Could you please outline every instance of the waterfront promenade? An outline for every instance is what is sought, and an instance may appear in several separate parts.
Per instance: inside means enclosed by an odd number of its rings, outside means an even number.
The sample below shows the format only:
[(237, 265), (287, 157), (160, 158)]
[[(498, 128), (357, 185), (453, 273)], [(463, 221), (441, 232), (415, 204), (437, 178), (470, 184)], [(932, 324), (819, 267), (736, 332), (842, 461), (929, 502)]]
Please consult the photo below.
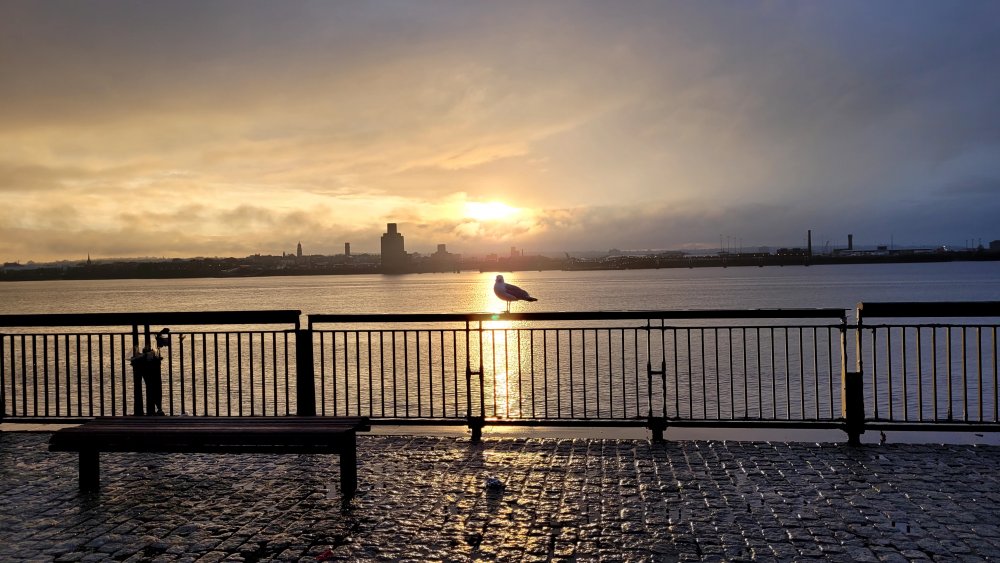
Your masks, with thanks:
[[(890, 444), (849, 448), (839, 444), (759, 442), (688, 441), (653, 444), (645, 440), (526, 438), (486, 438), (478, 445), (463, 437), (362, 435), (359, 439), (361, 491), (351, 504), (343, 507), (338, 489), (339, 465), (334, 458), (309, 455), (204, 455), (102, 454), (102, 493), (89, 497), (78, 492), (76, 455), (46, 451), (48, 432), (1, 432), (0, 437), (0, 561), (676, 561), (971, 561), (1000, 559), (1000, 446)], [(485, 487), (489, 477), (499, 478), (503, 488)]]

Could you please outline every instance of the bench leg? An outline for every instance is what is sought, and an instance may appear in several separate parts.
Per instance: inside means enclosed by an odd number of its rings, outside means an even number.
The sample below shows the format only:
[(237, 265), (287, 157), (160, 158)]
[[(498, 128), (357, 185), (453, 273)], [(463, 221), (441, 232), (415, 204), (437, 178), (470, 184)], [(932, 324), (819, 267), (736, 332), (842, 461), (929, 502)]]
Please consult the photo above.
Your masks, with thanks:
[(80, 490), (84, 492), (93, 492), (99, 490), (99, 452), (96, 450), (85, 450), (80, 450), (79, 457), (79, 482)]
[(358, 483), (357, 474), (357, 456), (356, 443), (352, 442), (343, 448), (340, 455), (341, 475), (341, 487), (342, 493), (345, 499), (353, 498), (357, 490)]

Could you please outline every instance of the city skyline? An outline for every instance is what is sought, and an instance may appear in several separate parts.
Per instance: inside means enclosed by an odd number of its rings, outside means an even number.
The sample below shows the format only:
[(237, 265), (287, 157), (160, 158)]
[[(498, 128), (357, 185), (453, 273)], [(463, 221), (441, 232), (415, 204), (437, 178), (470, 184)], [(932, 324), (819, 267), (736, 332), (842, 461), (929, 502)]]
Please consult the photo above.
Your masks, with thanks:
[(397, 223), (413, 252), (430, 253), (442, 242), (455, 254), (503, 253), (512, 246), (539, 253), (617, 248), (702, 251), (714, 248), (803, 246), (811, 228), (815, 247), (844, 245), (850, 232), (858, 245), (967, 246), (1000, 238), (995, 219), (1000, 213), (1000, 80), (993, 68), (1000, 57), (1000, 5), (990, 2), (901, 4), (854, 2), (681, 3), (371, 2), (356, 4), (240, 1), (145, 3), (88, 1), (31, 3), (0, 0), (0, 109), (0, 197), (0, 262), (146, 257), (239, 256), (288, 250), (300, 241), (308, 253), (334, 255), (349, 241), (356, 253), (378, 252), (381, 225)]
[[(398, 238), (399, 244), (391, 246), (392, 268), (402, 270), (406, 260), (413, 257), (431, 258), (441, 256), (477, 260), (518, 257), (558, 257), (591, 258), (625, 256), (709, 256), (769, 254), (785, 251), (802, 252), (810, 251), (817, 255), (837, 254), (842, 256), (851, 251), (868, 252), (884, 250), (931, 252), (953, 252), (983, 250), (995, 253), (1000, 247), (1000, 239), (967, 239), (957, 246), (933, 245), (915, 245), (875, 242), (870, 244), (856, 242), (850, 233), (843, 241), (810, 242), (807, 234), (803, 245), (763, 245), (743, 246), (739, 240), (731, 237), (722, 241), (722, 245), (694, 250), (651, 248), (616, 248), (567, 249), (535, 251), (514, 245), (498, 251), (471, 253), (452, 252), (447, 243), (437, 243), (432, 251), (428, 249), (406, 250), (402, 244), (403, 234), (396, 224), (390, 223), (386, 233), (380, 234), (383, 239), (388, 235)], [(308, 252), (298, 242), (294, 251), (285, 249), (257, 252), (248, 255), (178, 256), (173, 257), (155, 256), (92, 256), (64, 258), (48, 261), (23, 259), (0, 262), (3, 266), (100, 263), (142, 261), (220, 259), (240, 259), (256, 257), (284, 257), (293, 258), (328, 257), (375, 257), (380, 259), (386, 255), (385, 250), (365, 249), (351, 249), (351, 242), (342, 242), (340, 252)]]
[(435, 243), (433, 252), (426, 248), (405, 250), (403, 230), (395, 222), (385, 224), (386, 232), (380, 234), (380, 249), (351, 249), (351, 242), (328, 244), (323, 247), (341, 247), (341, 252), (319, 252), (305, 251), (301, 241), (296, 241), (294, 250), (280, 249), (263, 250), (246, 255), (180, 256), (169, 257), (159, 256), (93, 256), (88, 252), (85, 258), (75, 257), (46, 261), (23, 259), (0, 261), (7, 265), (107, 262), (113, 261), (218, 258), (248, 258), (254, 256), (295, 256), (299, 258), (311, 256), (380, 256), (384, 260), (389, 255), (388, 270), (405, 270), (410, 256), (463, 256), (476, 259), (504, 256), (583, 256), (643, 254), (735, 254), (792, 250), (806, 250), (819, 254), (828, 254), (834, 251), (889, 249), (956, 250), (974, 250), (978, 248), (994, 251), (1000, 243), (1000, 239), (965, 239), (961, 245), (948, 246), (941, 244), (922, 245), (896, 244), (892, 236), (888, 242), (878, 241), (857, 241), (851, 232), (836, 240), (814, 240), (811, 230), (804, 233), (803, 244), (780, 245), (770, 244), (759, 245), (745, 244), (741, 238), (730, 236), (720, 236), (718, 246), (684, 250), (664, 248), (618, 248), (620, 247), (534, 250), (513, 245), (504, 249), (475, 252), (451, 252), (447, 249), (448, 243)]

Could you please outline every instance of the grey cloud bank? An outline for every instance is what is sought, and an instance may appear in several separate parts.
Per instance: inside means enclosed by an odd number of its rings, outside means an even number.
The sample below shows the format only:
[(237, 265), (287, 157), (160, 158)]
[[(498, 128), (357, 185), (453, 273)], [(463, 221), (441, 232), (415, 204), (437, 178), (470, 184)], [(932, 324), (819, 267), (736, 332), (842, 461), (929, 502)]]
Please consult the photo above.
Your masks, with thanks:
[[(993, 2), (911, 3), (698, 2), (561, 3), (371, 2), (360, 4), (297, 2), (61, 2), (29, 3), (0, 0), (0, 170), (0, 260), (73, 258), (82, 255), (220, 255), (281, 251), (297, 240), (318, 252), (338, 252), (346, 240), (373, 251), (384, 222), (400, 222), (409, 248), (430, 250), (439, 241), (462, 253), (516, 246), (548, 250), (595, 248), (674, 248), (716, 244), (723, 235), (751, 245), (800, 245), (806, 229), (834, 241), (850, 232), (871, 243), (946, 244), (1000, 238), (1000, 73), (1000, 6)], [(490, 223), (461, 216), (462, 202), (493, 200), (526, 209), (515, 221)]]

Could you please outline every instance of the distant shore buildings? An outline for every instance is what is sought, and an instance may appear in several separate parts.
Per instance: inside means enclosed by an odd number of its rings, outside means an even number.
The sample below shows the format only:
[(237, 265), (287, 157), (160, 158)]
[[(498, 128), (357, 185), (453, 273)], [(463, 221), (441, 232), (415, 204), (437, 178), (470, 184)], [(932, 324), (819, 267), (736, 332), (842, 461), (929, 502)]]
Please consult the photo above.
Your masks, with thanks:
[(422, 257), (409, 254), (405, 251), (404, 236), (399, 232), (397, 223), (387, 223), (386, 233), (381, 235), (381, 270), (383, 274), (394, 274), (430, 271), (434, 272), (459, 271), (461, 267), (460, 256), (447, 251), (446, 244), (438, 244), (436, 252), (428, 256)]
[(856, 246), (853, 234), (847, 234), (846, 247), (830, 248), (830, 240), (814, 253), (811, 231), (807, 233), (806, 247), (759, 248), (754, 251), (745, 251), (741, 243), (739, 251), (720, 245), (719, 251), (637, 250), (582, 251), (551, 253), (528, 253), (514, 246), (509, 247), (509, 255), (466, 256), (449, 252), (445, 243), (438, 244), (435, 253), (406, 253), (404, 239), (396, 223), (386, 223), (386, 233), (381, 235), (381, 254), (353, 253), (350, 242), (344, 242), (344, 253), (335, 255), (305, 254), (302, 243), (298, 242), (293, 253), (284, 251), (278, 256), (256, 254), (242, 258), (177, 258), (91, 259), (46, 263), (10, 261), (0, 263), (0, 281), (67, 279), (185, 278), (282, 275), (393, 274), (473, 271), (590, 270), (680, 268), (884, 263), (901, 262), (1000, 261), (1000, 239), (962, 247), (898, 247), (894, 245)]

